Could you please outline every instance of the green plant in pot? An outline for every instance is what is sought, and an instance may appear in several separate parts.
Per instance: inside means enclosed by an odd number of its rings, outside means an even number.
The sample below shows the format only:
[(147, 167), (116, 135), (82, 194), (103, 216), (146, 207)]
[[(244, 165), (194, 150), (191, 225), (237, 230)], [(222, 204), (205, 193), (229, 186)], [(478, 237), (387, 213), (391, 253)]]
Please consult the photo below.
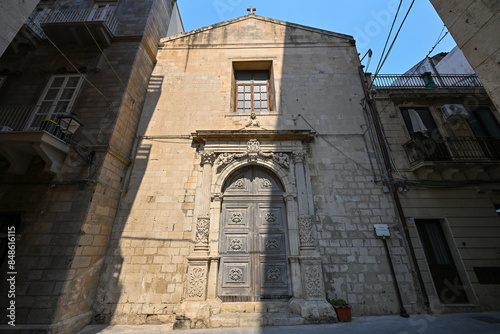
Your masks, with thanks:
[(327, 300), (334, 308), (339, 322), (351, 322), (351, 307), (345, 300), (341, 299), (331, 299), (327, 298)]

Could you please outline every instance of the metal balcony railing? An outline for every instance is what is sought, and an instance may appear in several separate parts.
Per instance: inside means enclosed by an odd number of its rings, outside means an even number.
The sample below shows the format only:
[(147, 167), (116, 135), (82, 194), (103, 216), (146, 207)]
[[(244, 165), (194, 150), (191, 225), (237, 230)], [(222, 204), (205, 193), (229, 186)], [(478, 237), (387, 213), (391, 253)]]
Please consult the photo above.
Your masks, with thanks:
[(486, 160), (500, 160), (500, 139), (488, 137), (475, 138), (467, 137), (458, 137), (454, 138), (449, 138), (435, 139), (427, 138), (413, 139), (403, 145), (410, 163), (410, 165), (425, 161), (463, 161)]
[(98, 9), (70, 10), (55, 11), (51, 12), (40, 24), (63, 23), (80, 23), (99, 22), (103, 22), (107, 26), (111, 33), (114, 33), (118, 23), (116, 18), (114, 14), (114, 8), (102, 8)]
[(56, 106), (9, 106), (5, 107), (0, 107), (0, 132), (4, 132), (19, 131), (24, 132), (45, 131), (54, 135), (60, 137), (58, 122), (58, 117), (67, 114), (64, 110)]
[(372, 77), (373, 84), (376, 88), (389, 89), (393, 89), (438, 88), (465, 88), (482, 87), (482, 84), (476, 75), (433, 75), (429, 76), (432, 80), (433, 86), (428, 79), (423, 77), (420, 75), (377, 75), (376, 77)]

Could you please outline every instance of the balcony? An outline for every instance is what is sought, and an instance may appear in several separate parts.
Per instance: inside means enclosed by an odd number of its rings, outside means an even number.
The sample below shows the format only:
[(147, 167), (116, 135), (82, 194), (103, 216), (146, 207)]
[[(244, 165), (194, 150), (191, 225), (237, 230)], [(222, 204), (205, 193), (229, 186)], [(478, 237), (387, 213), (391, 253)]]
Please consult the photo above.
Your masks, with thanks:
[(482, 84), (476, 75), (431, 75), (430, 73), (427, 75), (378, 75), (372, 78), (373, 85), (378, 89), (417, 89), (440, 88), (470, 88), (483, 87)]
[(421, 175), (438, 174), (444, 179), (451, 179), (453, 174), (460, 173), (468, 179), (474, 180), (478, 178), (487, 179), (498, 178), (500, 157), (500, 139), (485, 137), (478, 138), (464, 137), (458, 137), (454, 138), (449, 138), (437, 139), (425, 138), (413, 139), (403, 145), (411, 167), (411, 171)]
[(111, 44), (117, 25), (117, 21), (114, 15), (114, 8), (92, 8), (94, 9), (53, 11), (42, 20), (41, 26), (47, 36), (51, 39), (61, 42), (76, 42), (80, 45), (97, 42), (101, 45), (107, 47)]
[(63, 137), (56, 122), (58, 117), (66, 113), (56, 106), (11, 106), (9, 107), (0, 107), (0, 154), (11, 163), (7, 172), (19, 175), (25, 174), (33, 157), (38, 155), (45, 163), (45, 172), (53, 174), (59, 173), (70, 147), (61, 138)]
[(45, 34), (43, 30), (39, 24), (39, 19), (35, 10), (23, 25), (11, 42), (10, 45), (15, 53), (19, 53), (19, 46), (24, 44), (32, 48), (37, 48), (41, 40), (45, 38)]

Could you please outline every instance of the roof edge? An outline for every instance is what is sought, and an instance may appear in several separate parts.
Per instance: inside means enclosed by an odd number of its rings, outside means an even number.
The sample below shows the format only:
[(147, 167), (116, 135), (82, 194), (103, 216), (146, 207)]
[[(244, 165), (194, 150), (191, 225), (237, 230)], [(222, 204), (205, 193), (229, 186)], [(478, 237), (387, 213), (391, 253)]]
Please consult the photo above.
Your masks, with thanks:
[(304, 30), (312, 32), (340, 38), (345, 39), (350, 41), (354, 41), (354, 37), (350, 35), (338, 33), (330, 31), (298, 24), (275, 19), (270, 18), (253, 14), (247, 14), (247, 15), (225, 21), (211, 25), (200, 28), (161, 39), (160, 43), (164, 43), (183, 38), (200, 33), (206, 31), (218, 28), (239, 22), (250, 19), (255, 19), (285, 26)]

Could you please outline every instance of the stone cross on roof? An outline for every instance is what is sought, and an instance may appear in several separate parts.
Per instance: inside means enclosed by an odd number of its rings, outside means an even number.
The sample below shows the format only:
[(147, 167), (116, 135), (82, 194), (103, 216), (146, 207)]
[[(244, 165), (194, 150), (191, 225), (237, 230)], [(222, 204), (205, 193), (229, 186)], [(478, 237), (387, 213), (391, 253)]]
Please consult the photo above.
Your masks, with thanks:
[(255, 8), (254, 9), (252, 5), (249, 9), (248, 7), (247, 10), (249, 13), (250, 14), (254, 14), (254, 11), (258, 10)]

